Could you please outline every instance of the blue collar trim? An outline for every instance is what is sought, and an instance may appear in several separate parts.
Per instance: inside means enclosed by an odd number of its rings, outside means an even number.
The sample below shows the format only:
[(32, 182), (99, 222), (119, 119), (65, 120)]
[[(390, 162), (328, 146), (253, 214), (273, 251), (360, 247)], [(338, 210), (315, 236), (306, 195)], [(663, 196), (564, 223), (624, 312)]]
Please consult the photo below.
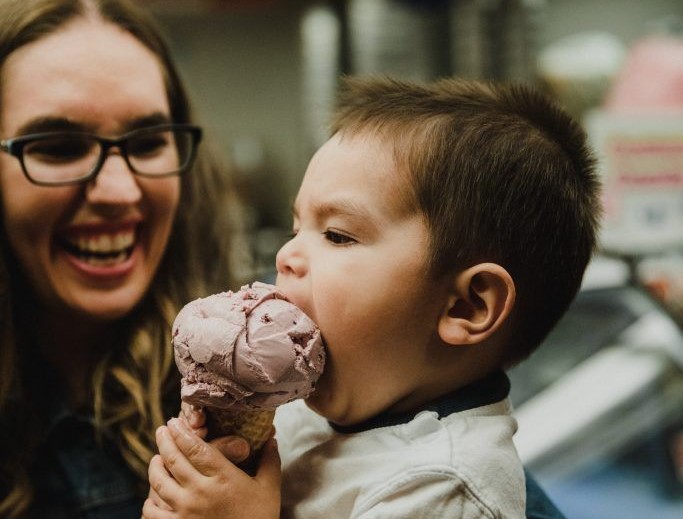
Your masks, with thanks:
[(420, 411), (435, 411), (441, 419), (451, 414), (499, 402), (507, 397), (510, 391), (510, 380), (503, 371), (497, 371), (484, 378), (454, 391), (443, 395), (414, 411), (398, 414), (391, 414), (384, 412), (358, 424), (343, 426), (328, 422), (335, 431), (346, 434), (356, 433), (378, 428), (398, 425), (410, 422)]

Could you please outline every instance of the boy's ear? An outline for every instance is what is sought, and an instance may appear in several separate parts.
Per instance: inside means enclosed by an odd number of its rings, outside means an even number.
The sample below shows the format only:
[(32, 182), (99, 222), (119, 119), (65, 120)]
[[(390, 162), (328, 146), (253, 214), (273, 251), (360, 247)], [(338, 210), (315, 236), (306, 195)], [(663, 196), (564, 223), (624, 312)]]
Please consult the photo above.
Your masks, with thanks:
[(444, 342), (454, 345), (469, 345), (479, 343), (487, 339), (501, 327), (512, 311), (516, 295), (515, 284), (506, 269), (496, 263), (481, 263), (473, 266), (457, 274), (453, 280), (453, 285), (446, 307), (439, 320), (438, 329), (439, 335)]

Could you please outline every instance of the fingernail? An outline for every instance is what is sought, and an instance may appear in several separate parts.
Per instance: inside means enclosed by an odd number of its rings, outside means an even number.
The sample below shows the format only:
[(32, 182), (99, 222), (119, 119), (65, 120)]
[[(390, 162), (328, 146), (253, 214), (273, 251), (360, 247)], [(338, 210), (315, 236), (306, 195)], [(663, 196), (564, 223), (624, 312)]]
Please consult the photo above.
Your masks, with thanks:
[(184, 434), (186, 433), (186, 429), (182, 421), (177, 418), (173, 417), (175, 418), (171, 418), (168, 422), (168, 427), (173, 430), (177, 432), (177, 433)]
[(247, 441), (243, 439), (239, 438), (233, 438), (228, 441), (228, 447), (233, 454), (237, 457), (247, 457), (250, 451), (250, 447)]
[(199, 416), (196, 414), (191, 414), (188, 416), (186, 416), (188, 422), (191, 426), (195, 428), (199, 426)]
[(174, 436), (175, 434), (176, 439), (182, 438), (186, 441), (192, 442), (196, 441), (196, 437), (184, 423), (183, 421), (176, 418), (172, 418), (169, 422), (169, 428)]

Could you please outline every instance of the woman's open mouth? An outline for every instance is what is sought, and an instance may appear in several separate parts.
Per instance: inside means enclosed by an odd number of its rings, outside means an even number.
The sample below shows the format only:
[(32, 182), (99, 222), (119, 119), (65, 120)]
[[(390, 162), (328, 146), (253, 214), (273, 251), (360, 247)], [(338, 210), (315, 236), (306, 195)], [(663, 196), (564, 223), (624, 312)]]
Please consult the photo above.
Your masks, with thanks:
[(62, 242), (64, 249), (70, 254), (76, 257), (78, 261), (83, 262), (95, 267), (110, 267), (123, 263), (129, 259), (134, 248), (136, 236), (135, 228), (121, 231), (80, 234), (74, 233), (65, 236)]

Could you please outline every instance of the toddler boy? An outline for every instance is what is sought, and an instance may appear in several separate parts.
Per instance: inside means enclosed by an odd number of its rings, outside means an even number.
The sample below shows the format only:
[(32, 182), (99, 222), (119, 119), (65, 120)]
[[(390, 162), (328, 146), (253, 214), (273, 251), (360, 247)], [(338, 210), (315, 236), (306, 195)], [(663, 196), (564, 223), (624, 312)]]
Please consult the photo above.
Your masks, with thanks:
[[(447, 80), (424, 85), (383, 78), (346, 79), (329, 139), (312, 158), (294, 204), (294, 237), (277, 253), (277, 285), (320, 326), (328, 354), (326, 367), (311, 398), (282, 407), (275, 420), (282, 463), (282, 518), (523, 518), (525, 514), (524, 472), (512, 441), (516, 426), (508, 398), (509, 382), (504, 370), (530, 355), (566, 310), (575, 295), (594, 247), (599, 214), (599, 185), (585, 135), (579, 125), (544, 96), (527, 87)], [(255, 479), (247, 478), (224, 459), (219, 480), (222, 517), (237, 517), (257, 499), (263, 517), (271, 517), (279, 496), (276, 456), (270, 448)], [(176, 423), (159, 437), (163, 460), (188, 454), (181, 424)], [(202, 487), (193, 482), (160, 497), (177, 511), (180, 493)], [(150, 469), (152, 486), (164, 487)], [(205, 499), (206, 510), (220, 508)]]

